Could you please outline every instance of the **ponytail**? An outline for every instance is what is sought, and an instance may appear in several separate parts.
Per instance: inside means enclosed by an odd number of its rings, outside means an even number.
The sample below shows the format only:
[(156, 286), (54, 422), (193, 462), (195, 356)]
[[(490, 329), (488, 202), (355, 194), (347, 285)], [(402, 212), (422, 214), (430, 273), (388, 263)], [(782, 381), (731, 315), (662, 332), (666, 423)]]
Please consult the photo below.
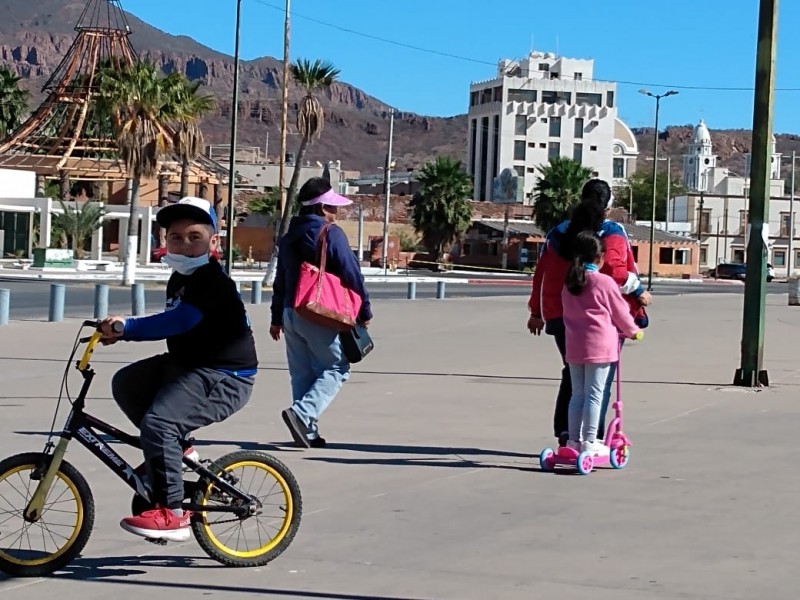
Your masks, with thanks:
[(565, 287), (572, 295), (580, 295), (583, 290), (588, 284), (588, 277), (586, 271), (586, 265), (595, 264), (602, 255), (604, 250), (604, 243), (595, 233), (584, 231), (576, 235), (573, 246), (574, 256), (565, 279)]
[(566, 277), (565, 284), (566, 287), (569, 292), (574, 295), (579, 295), (587, 285), (587, 277), (582, 258), (578, 256), (576, 256), (571, 264)]

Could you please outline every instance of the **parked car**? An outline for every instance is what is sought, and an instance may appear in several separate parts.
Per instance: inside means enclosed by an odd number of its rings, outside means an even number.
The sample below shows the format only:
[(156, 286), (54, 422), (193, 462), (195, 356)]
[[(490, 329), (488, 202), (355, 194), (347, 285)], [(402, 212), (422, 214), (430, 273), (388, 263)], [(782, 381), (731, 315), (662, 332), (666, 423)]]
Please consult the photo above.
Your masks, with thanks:
[[(744, 281), (746, 277), (746, 265), (742, 263), (720, 263), (716, 268), (709, 270), (709, 277), (719, 279), (731, 279)], [(766, 278), (767, 282), (771, 282), (775, 277), (774, 269), (771, 264), (767, 264), (767, 274)]]

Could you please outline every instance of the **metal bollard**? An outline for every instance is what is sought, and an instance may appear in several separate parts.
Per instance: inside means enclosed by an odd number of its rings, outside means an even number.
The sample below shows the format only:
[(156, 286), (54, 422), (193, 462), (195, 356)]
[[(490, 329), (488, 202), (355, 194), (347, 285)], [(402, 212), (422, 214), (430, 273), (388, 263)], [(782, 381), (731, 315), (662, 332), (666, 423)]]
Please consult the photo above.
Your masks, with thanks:
[(800, 278), (794, 276), (789, 278), (788, 283), (788, 306), (796, 306), (800, 305)]
[(9, 321), (10, 299), (10, 289), (0, 289), (0, 326), (8, 325)]
[(144, 284), (140, 283), (134, 283), (131, 288), (132, 316), (141, 316), (145, 314), (145, 291)]
[(436, 298), (439, 299), (445, 299), (445, 282), (443, 281), (438, 281), (437, 284)]
[(94, 307), (94, 319), (105, 319), (108, 315), (109, 286), (104, 284), (98, 284), (95, 286)]
[(407, 299), (412, 300), (416, 299), (416, 282), (409, 282), (408, 285)]
[(65, 285), (61, 284), (51, 284), (50, 289), (50, 300), (48, 321), (53, 322), (59, 322), (63, 320), (64, 316), (65, 290)]
[(260, 304), (262, 296), (262, 282), (259, 280), (252, 281), (251, 294), (251, 304)]

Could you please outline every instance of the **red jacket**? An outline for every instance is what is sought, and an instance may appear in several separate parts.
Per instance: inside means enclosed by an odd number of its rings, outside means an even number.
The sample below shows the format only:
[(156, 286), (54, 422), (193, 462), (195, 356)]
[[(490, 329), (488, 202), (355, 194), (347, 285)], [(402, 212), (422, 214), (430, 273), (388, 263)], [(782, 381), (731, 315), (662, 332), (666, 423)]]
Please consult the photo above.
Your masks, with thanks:
[[(563, 318), (561, 294), (570, 264), (558, 254), (558, 249), (569, 222), (565, 221), (549, 233), (534, 273), (531, 296), (528, 304), (532, 316), (537, 316), (546, 321)], [(617, 283), (631, 310), (631, 314), (640, 327), (646, 326), (646, 314), (638, 299), (645, 288), (639, 281), (636, 263), (627, 234), (621, 225), (613, 221), (605, 221), (599, 233), (605, 243), (605, 257), (600, 272), (609, 276)]]

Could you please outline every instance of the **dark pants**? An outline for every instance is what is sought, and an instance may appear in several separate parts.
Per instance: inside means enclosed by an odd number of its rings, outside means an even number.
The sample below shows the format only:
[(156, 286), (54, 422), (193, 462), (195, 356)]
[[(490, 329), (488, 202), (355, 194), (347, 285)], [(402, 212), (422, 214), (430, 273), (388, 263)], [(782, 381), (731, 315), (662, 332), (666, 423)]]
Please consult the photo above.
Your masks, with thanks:
[[(557, 438), (564, 432), (568, 432), (568, 412), (572, 391), (570, 370), (566, 360), (566, 350), (565, 327), (562, 319), (547, 320), (545, 332), (553, 336), (561, 357), (563, 366), (561, 374), (561, 379), (554, 412), (554, 434)], [(612, 363), (604, 391), (597, 434), (597, 440), (603, 440), (605, 433), (605, 419), (610, 401), (611, 390), (617, 369), (616, 363)]]
[(151, 483), (153, 503), (163, 507), (180, 508), (184, 495), (182, 467), (182, 450), (179, 443), (180, 438), (199, 428), (224, 420), (245, 406), (249, 399), (253, 388), (253, 379), (234, 376), (217, 370), (206, 368), (187, 369), (174, 363), (168, 354), (161, 354), (134, 363), (118, 371), (112, 379), (112, 391), (115, 401), (135, 426), (139, 428), (146, 469)]

